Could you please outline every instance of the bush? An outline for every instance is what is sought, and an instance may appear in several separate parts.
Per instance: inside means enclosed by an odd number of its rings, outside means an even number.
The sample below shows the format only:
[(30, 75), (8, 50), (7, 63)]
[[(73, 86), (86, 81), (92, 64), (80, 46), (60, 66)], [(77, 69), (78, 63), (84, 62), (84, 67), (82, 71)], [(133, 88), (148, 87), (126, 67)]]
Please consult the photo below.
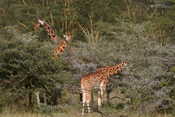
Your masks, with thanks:
[[(122, 77), (121, 81), (116, 81), (123, 85), (118, 86), (126, 92), (122, 93), (131, 100), (126, 102), (132, 109), (139, 110), (147, 112), (154, 111), (159, 111), (159, 107), (161, 106), (161, 109), (172, 108), (175, 100), (169, 96), (174, 88), (174, 73), (171, 68), (170, 72), (168, 66), (174, 66), (174, 59), (171, 57), (175, 55), (174, 47), (171, 43), (167, 43), (167, 45), (163, 46), (156, 40), (149, 37), (146, 27), (152, 22), (145, 22), (141, 24), (137, 24), (129, 22), (125, 22), (124, 20), (117, 20), (118, 22), (114, 25), (107, 31), (105, 33), (110, 35), (110, 40), (102, 36), (102, 40), (97, 43), (95, 48), (90, 48), (90, 43), (80, 42), (74, 53), (71, 57), (73, 66), (81, 71), (80, 73), (78, 72), (77, 74), (86, 74), (93, 71), (98, 67), (102, 66), (113, 65), (122, 61), (126, 61), (129, 63), (127, 68), (122, 71), (124, 72), (118, 76)], [(166, 101), (171, 102), (165, 104)]]
[[(0, 49), (2, 52), (0, 55), (1, 56), (0, 61), (0, 79), (2, 83), (0, 84), (2, 89), (1, 94), (5, 92), (8, 96), (7, 101), (11, 100), (10, 98), (12, 98), (11, 102), (16, 103), (18, 99), (18, 101), (26, 100), (24, 104), (27, 104), (28, 106), (32, 106), (35, 98), (33, 97), (35, 91), (40, 90), (42, 89), (47, 91), (48, 92), (54, 87), (56, 87), (56, 83), (60, 82), (61, 84), (66, 79), (68, 78), (65, 78), (70, 76), (65, 74), (70, 74), (70, 73), (64, 70), (68, 69), (68, 64), (64, 62), (61, 58), (58, 60), (54, 60), (51, 56), (51, 52), (50, 50), (52, 49), (51, 44), (48, 43), (50, 42), (41, 42), (37, 41), (36, 37), (30, 33), (21, 34), (13, 27), (7, 27), (7, 34), (11, 35), (11, 37), (7, 38), (1, 38), (0, 43)], [(27, 97), (28, 101), (25, 98)], [(3, 103), (2, 100), (1, 103)]]

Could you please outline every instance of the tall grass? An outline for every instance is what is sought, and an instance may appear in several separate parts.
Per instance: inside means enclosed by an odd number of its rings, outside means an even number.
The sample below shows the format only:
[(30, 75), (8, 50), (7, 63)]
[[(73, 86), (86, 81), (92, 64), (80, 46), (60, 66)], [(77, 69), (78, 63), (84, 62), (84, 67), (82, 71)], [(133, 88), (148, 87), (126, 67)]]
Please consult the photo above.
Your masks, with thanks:
[[(51, 115), (42, 114), (36, 113), (12, 113), (14, 114), (8, 113), (4, 113), (6, 114), (1, 114), (0, 117), (81, 117), (81, 114), (79, 113), (67, 113), (69, 114), (65, 113), (58, 113)], [(117, 113), (113, 113), (108, 116), (105, 117), (117, 117), (115, 116), (124, 117), (173, 117), (172, 115), (164, 114), (155, 114), (149, 115), (149, 114), (147, 115), (133, 114), (127, 115), (128, 114), (119, 115), (115, 114)], [(101, 117), (101, 114), (95, 113), (89, 113), (84, 116), (86, 117)]]
[[(48, 114), (36, 113), (27, 112), (15, 113), (11, 113), (5, 112), (7, 113), (2, 113), (1, 112), (0, 117), (82, 117), (80, 111), (81, 110), (77, 110), (73, 109), (67, 112), (63, 113), (52, 113)], [(104, 117), (174, 117), (173, 115), (165, 114), (154, 113), (150, 114), (144, 114), (136, 112), (132, 112), (116, 111), (118, 112), (107, 113), (107, 112), (103, 114)], [(95, 112), (91, 113), (86, 113), (84, 117), (102, 117), (102, 115), (102, 114)]]
[(101, 38), (100, 31), (98, 31), (95, 27), (95, 26), (91, 17), (90, 18), (90, 27), (89, 28), (85, 27), (84, 27), (80, 25), (80, 28), (84, 35), (87, 40), (89, 47), (94, 48), (95, 48), (99, 41), (101, 41)]
[(26, 113), (4, 113), (0, 114), (0, 117), (49, 117), (49, 115), (45, 115), (37, 113), (30, 113), (24, 112)]

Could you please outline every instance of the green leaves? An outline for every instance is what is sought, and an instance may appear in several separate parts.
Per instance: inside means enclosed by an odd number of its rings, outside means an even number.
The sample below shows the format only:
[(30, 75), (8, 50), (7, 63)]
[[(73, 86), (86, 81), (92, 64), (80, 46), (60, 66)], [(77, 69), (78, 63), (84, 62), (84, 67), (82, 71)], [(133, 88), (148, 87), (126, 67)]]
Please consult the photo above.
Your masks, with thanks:
[[(0, 54), (0, 81), (3, 83), (0, 83), (0, 87), (6, 90), (9, 89), (10, 91), (13, 90), (12, 94), (16, 94), (21, 88), (21, 95), (25, 94), (25, 92), (29, 90), (33, 91), (39, 88), (49, 90), (55, 87), (56, 83), (61, 82), (65, 80), (66, 76), (68, 77), (70, 75), (59, 75), (62, 74), (69, 74), (68, 72), (64, 72), (64, 69), (68, 69), (68, 65), (60, 58), (59, 60), (53, 60), (51, 56), (51, 50), (50, 46), (44, 46), (50, 42), (41, 42), (36, 40), (30, 33), (25, 33), (24, 35), (20, 34), (25, 38), (22, 39), (18, 38), (16, 31), (13, 31), (8, 33), (14, 33), (11, 35), (13, 35), (10, 39), (6, 40), (6, 38), (2, 38), (0, 41), (1, 46), (0, 49), (1, 53)], [(15, 28), (12, 28), (12, 30), (15, 30)], [(4, 82), (7, 81), (9, 82)]]

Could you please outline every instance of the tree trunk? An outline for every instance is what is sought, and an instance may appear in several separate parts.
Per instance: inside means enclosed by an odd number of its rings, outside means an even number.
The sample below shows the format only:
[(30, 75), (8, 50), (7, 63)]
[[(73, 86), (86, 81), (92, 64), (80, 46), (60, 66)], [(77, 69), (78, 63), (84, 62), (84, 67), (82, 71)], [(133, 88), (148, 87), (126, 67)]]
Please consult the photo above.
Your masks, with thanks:
[(31, 108), (32, 108), (33, 104), (32, 97), (32, 92), (29, 92), (28, 97), (28, 107)]
[(37, 106), (40, 107), (40, 95), (39, 97), (40, 93), (38, 90), (37, 92), (35, 92), (36, 99), (37, 103)]
[(110, 94), (112, 91), (112, 89), (111, 88), (107, 88), (106, 92), (107, 104), (110, 104)]
[(47, 101), (46, 92), (43, 94), (44, 100), (44, 104), (47, 105)]

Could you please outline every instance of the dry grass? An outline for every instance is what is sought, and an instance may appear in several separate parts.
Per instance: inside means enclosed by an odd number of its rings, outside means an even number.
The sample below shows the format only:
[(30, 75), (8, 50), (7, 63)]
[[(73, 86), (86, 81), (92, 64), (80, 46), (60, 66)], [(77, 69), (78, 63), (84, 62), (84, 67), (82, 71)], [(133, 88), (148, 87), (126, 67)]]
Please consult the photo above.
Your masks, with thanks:
[(96, 29), (94, 24), (93, 23), (91, 16), (90, 19), (90, 28), (84, 27), (80, 25), (79, 24), (81, 31), (82, 29), (82, 31), (84, 35), (87, 40), (88, 44), (91, 48), (95, 48), (100, 41), (101, 41), (101, 37), (100, 32)]
[[(73, 105), (65, 105), (60, 111), (60, 112), (43, 113), (31, 112), (19, 112), (15, 106), (12, 110), (12, 108), (5, 108), (1, 114), (0, 112), (0, 117), (82, 117), (81, 112), (81, 106)], [(153, 113), (151, 114), (144, 114), (140, 112), (141, 113), (136, 112), (132, 112), (124, 110), (118, 110), (108, 107), (103, 107), (101, 110), (103, 113), (103, 116), (102, 115), (101, 113), (94, 112), (90, 113), (85, 113), (84, 117), (173, 117), (175, 116), (168, 114)]]
[(1, 112), (0, 117), (49, 117), (49, 115), (47, 115), (36, 113), (2, 113)]
[[(71, 112), (65, 113), (55, 113), (49, 114), (33, 113), (26, 112), (24, 113), (2, 113), (1, 112), (0, 117), (81, 117), (81, 113), (77, 111), (71, 110), (69, 111)], [(112, 113), (104, 114), (104, 117), (173, 117), (173, 115), (163, 114), (155, 114), (157, 113), (151, 114), (146, 114), (142, 115), (138, 113), (131, 113), (119, 112), (116, 112)], [(90, 113), (88, 114), (87, 114), (83, 117), (102, 117), (102, 115), (98, 113)]]

